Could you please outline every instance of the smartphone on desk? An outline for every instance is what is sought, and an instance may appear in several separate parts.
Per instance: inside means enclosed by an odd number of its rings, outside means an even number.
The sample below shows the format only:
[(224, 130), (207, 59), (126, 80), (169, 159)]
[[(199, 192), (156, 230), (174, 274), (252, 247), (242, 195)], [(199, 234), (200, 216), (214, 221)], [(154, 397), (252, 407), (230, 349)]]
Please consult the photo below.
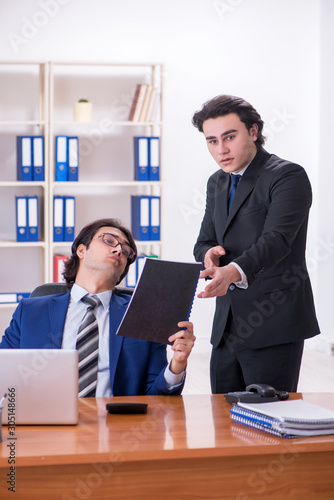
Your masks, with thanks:
[(147, 413), (147, 409), (148, 405), (147, 403), (107, 403), (106, 406), (107, 411), (111, 414), (143, 414)]
[(281, 400), (285, 400), (289, 398), (289, 393), (285, 391), (277, 391), (272, 387), (266, 384), (252, 384), (247, 386), (245, 391), (241, 391), (231, 392), (224, 394), (225, 399), (229, 402), (235, 404), (239, 402), (248, 403), (263, 403), (276, 401)]

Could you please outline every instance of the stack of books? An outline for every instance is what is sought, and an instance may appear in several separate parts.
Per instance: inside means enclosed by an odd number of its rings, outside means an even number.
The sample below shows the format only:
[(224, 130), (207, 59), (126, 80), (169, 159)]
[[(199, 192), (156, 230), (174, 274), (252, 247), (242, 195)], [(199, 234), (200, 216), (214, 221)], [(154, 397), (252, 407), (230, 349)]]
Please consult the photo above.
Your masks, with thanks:
[(147, 84), (137, 84), (135, 92), (129, 114), (128, 120), (136, 122), (148, 122), (155, 121), (157, 114), (159, 97), (157, 89), (155, 89), (153, 85)]
[(314, 436), (330, 434), (334, 434), (334, 411), (301, 399), (296, 400), (281, 401), (266, 403), (251, 404), (239, 402), (233, 406), (230, 412), (231, 418), (236, 422), (275, 435), (286, 438), (291, 438), (305, 436)]

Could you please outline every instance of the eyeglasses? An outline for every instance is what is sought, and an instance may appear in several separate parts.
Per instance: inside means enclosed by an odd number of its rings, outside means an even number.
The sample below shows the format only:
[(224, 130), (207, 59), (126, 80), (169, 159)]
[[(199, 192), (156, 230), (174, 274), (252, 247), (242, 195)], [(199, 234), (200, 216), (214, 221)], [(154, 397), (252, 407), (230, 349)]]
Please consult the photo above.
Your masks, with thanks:
[(101, 237), (103, 242), (112, 247), (116, 247), (120, 245), (122, 252), (125, 256), (127, 259), (131, 259), (135, 256), (135, 252), (130, 246), (128, 243), (121, 243), (117, 238), (117, 237), (112, 234), (108, 233), (103, 233), (93, 239), (97, 239)]

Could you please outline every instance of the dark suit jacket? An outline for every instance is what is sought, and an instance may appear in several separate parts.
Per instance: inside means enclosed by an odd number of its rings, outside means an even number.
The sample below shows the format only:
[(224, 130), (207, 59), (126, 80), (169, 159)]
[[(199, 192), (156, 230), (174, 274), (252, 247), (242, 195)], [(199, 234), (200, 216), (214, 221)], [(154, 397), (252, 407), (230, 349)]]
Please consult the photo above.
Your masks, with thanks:
[(217, 298), (211, 341), (213, 346), (217, 346), (222, 338), (230, 308), (236, 328), (239, 348), (257, 348), (297, 341), (317, 335), (319, 330), (315, 312), (311, 287), (305, 259), (305, 251), (309, 210), (312, 202), (311, 188), (307, 175), (302, 167), (279, 158), (260, 149), (240, 180), (229, 215), (227, 209), (230, 181), (230, 176), (221, 170), (214, 173), (208, 180), (206, 209), (197, 241), (194, 248), (194, 254), (197, 261), (203, 261), (206, 251), (213, 246), (220, 245), (226, 250), (226, 255), (220, 259), (220, 265), (224, 266), (233, 261), (239, 265), (247, 276), (249, 286), (246, 290), (230, 285), (227, 295)]
[[(164, 373), (167, 362), (165, 345), (132, 338), (120, 337), (115, 334), (127, 307), (130, 299), (129, 295), (113, 293), (110, 302), (110, 349), (109, 353), (110, 365), (110, 377), (113, 396), (136, 395), (181, 394), (183, 385), (171, 391), (167, 388), (164, 378)], [(0, 344), (0, 348), (61, 348), (64, 326), (70, 294), (65, 294), (31, 298), (21, 300), (13, 316), (10, 326), (7, 328)]]

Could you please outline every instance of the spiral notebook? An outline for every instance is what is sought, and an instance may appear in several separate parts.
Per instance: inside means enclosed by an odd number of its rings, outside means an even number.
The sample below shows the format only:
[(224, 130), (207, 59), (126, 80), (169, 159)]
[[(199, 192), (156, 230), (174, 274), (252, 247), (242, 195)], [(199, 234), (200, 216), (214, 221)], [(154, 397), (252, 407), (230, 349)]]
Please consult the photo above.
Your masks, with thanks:
[(146, 258), (143, 267), (140, 277), (137, 283), (125, 314), (116, 334), (121, 336), (147, 340), (160, 343), (169, 344), (168, 337), (180, 330), (177, 322), (189, 320), (201, 268), (201, 263), (188, 263), (168, 261), (154, 258)]
[(334, 411), (307, 401), (301, 399), (297, 400), (255, 404), (239, 403), (233, 406), (230, 412), (231, 417), (234, 421), (269, 433), (288, 438), (302, 436), (314, 436), (319, 435), (334, 434)]

